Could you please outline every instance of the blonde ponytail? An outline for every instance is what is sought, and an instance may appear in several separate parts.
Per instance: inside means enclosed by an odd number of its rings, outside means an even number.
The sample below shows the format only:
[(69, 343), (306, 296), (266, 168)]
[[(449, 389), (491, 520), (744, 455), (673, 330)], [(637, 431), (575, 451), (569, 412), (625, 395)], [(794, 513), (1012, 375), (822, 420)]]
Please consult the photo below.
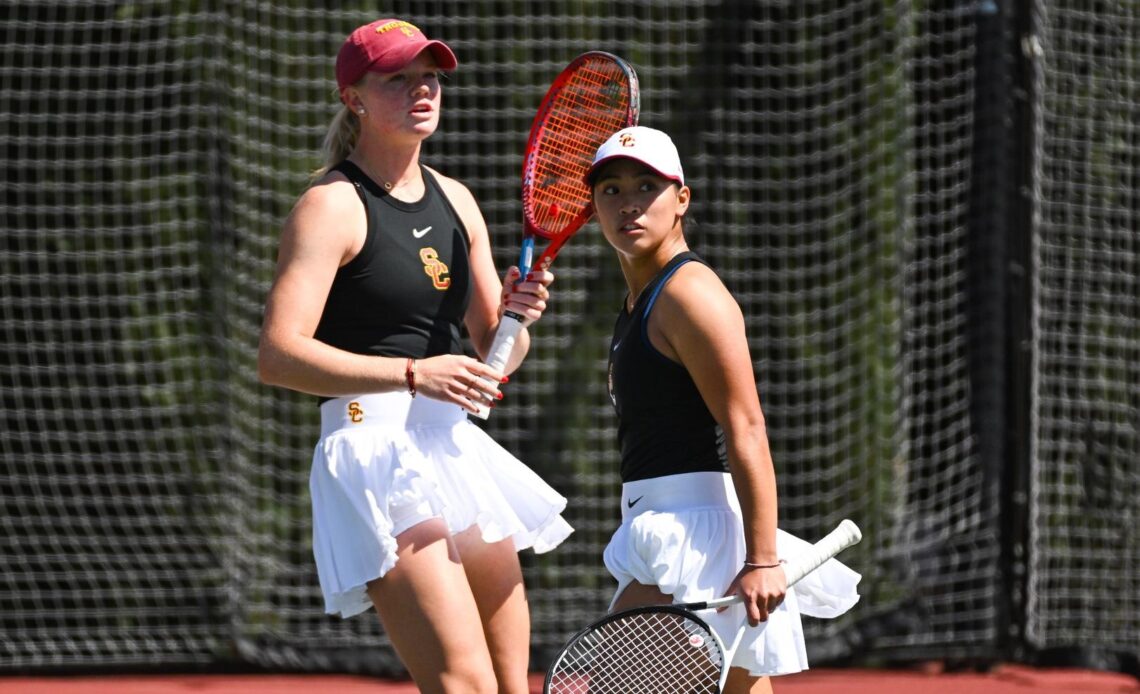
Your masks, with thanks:
[(315, 181), (324, 175), (333, 167), (348, 157), (355, 145), (360, 131), (360, 122), (357, 116), (346, 106), (342, 104), (332, 121), (323, 141), (321, 150), (323, 157), (323, 164), (311, 173), (311, 180)]

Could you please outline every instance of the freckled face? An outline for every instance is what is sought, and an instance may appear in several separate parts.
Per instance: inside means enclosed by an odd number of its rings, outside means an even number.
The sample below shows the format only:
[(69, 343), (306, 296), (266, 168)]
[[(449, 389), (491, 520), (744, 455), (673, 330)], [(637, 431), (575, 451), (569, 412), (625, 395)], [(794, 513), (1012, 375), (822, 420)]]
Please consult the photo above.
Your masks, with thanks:
[(361, 120), (364, 126), (376, 129), (385, 134), (415, 134), (422, 139), (432, 134), (438, 126), (441, 100), (440, 72), (431, 51), (425, 50), (403, 69), (397, 72), (389, 73), (368, 72), (357, 84), (350, 88), (350, 106), (355, 110), (364, 109), (367, 116)]
[(652, 251), (663, 243), (680, 237), (682, 232), (681, 220), (688, 208), (690, 192), (688, 188), (661, 176), (640, 162), (619, 158), (603, 166), (595, 180), (593, 188), (593, 200), (597, 219), (606, 239), (620, 254), (637, 255)]

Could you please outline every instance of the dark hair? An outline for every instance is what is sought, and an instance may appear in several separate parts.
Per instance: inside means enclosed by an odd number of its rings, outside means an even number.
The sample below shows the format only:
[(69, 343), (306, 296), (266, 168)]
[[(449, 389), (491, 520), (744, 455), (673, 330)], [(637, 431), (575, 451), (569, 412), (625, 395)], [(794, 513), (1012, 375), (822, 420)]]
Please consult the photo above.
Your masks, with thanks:
[(683, 219), (683, 229), (685, 241), (690, 248), (696, 251), (701, 234), (701, 225), (699, 224), (693, 211), (692, 204)]

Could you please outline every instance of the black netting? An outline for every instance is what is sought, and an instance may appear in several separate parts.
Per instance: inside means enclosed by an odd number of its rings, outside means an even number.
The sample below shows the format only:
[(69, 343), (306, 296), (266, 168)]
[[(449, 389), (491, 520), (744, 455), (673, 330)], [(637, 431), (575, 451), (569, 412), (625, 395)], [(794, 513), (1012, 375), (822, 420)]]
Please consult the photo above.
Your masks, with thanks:
[[(695, 200), (689, 240), (720, 272), (744, 308), (780, 484), (782, 527), (805, 538), (817, 538), (846, 516), (860, 523), (866, 539), (843, 558), (864, 575), (861, 604), (842, 619), (807, 623), (813, 661), (995, 657), (1018, 625), (1033, 648), (1091, 645), (1137, 653), (1140, 636), (1135, 523), (1140, 495), (1140, 308), (1137, 183), (1137, 10), (1130, 5), (1089, 2), (1037, 3), (1033, 37), (1021, 36), (1018, 8), (989, 2), (662, 0), (560, 3), (487, 1), (304, 3), (72, 0), (4, 3), (0, 10), (0, 144), (3, 148), (4, 250), (0, 257), (0, 557), (0, 670), (253, 664), (273, 668), (391, 672), (399, 668), (374, 615), (344, 621), (324, 616), (310, 550), (308, 466), (318, 427), (314, 400), (257, 383), (256, 341), (281, 222), (305, 184), (336, 102), (331, 64), (340, 40), (356, 25), (383, 16), (407, 17), (456, 50), (461, 68), (445, 82), (442, 129), (425, 144), (426, 162), (470, 185), (487, 219), (500, 268), (514, 262), (521, 226), (518, 171), (531, 117), (554, 74), (585, 50), (608, 50), (630, 60), (642, 78), (642, 123), (668, 130), (679, 145)], [(567, 516), (577, 531), (554, 553), (522, 556), (533, 615), (534, 666), (542, 668), (567, 636), (604, 610), (613, 588), (600, 554), (619, 517), (614, 421), (604, 388), (605, 349), (625, 287), (611, 251), (591, 224), (559, 255), (554, 305), (537, 328), (531, 354), (485, 427), (572, 501)], [(1032, 232), (1032, 289), (1032, 432), (1006, 417), (1015, 395), (1004, 325), (1021, 314), (1005, 282), (1015, 254), (1000, 239)], [(1023, 151), (1007, 139), (1015, 113), (1031, 113), (1034, 146)], [(1009, 438), (1025, 440), (1026, 485), (1010, 484), (1022, 460)]]
[(1140, 656), (1140, 540), (1136, 527), (1140, 515), (1140, 272), (1140, 9), (1135, 4), (1068, 1), (1037, 5), (1038, 40), (1028, 47), (1038, 59), (1037, 86), (1040, 108), (1036, 141), (1038, 218), (1033, 228), (1033, 345), (1031, 495), (1031, 539), (1029, 555), (1027, 637), (1038, 649), (1080, 645)]

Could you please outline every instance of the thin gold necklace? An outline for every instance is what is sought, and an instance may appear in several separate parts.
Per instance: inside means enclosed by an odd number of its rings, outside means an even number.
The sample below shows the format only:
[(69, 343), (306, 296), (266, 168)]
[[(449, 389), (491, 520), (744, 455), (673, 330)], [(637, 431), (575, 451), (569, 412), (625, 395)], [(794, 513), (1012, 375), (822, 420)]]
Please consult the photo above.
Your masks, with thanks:
[[(389, 192), (393, 190), (397, 185), (381, 177), (377, 176), (372, 169), (364, 159), (360, 159), (359, 164), (370, 178), (381, 184), (385, 191)], [(407, 181), (399, 183), (400, 186), (405, 185)]]

